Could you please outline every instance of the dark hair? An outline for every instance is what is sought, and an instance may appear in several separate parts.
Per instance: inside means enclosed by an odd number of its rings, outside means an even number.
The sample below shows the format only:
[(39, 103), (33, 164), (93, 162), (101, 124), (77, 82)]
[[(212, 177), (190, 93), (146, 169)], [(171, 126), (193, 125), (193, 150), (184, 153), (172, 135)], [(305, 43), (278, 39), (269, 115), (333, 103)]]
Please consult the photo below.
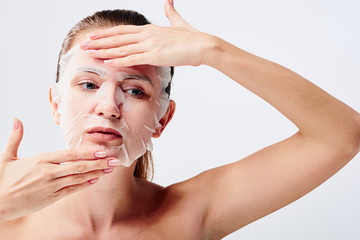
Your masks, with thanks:
[[(115, 10), (105, 10), (97, 12), (85, 18), (80, 21), (72, 28), (66, 36), (63, 42), (61, 50), (59, 54), (56, 76), (56, 82), (60, 81), (59, 80), (60, 70), (60, 58), (70, 50), (77, 35), (87, 30), (95, 30), (99, 28), (113, 27), (119, 25), (145, 25), (150, 23), (143, 15), (137, 12), (130, 10), (123, 10), (117, 9)], [(145, 154), (137, 160), (136, 166), (134, 172), (134, 176), (140, 178), (151, 180), (153, 179), (154, 170), (153, 169), (153, 161), (152, 157), (151, 152), (147, 150)], [(171, 85), (171, 80), (167, 87), (166, 87), (165, 91), (170, 95)], [(174, 67), (170, 67), (171, 79), (174, 74)]]

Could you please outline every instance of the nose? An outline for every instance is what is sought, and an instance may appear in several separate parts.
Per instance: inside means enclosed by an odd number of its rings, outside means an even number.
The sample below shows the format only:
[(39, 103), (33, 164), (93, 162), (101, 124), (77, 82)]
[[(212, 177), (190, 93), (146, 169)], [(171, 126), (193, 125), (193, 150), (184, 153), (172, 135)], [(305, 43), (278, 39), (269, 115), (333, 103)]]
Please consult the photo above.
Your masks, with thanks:
[(119, 107), (111, 104), (105, 103), (101, 103), (96, 107), (97, 111), (96, 111), (98, 116), (100, 116), (104, 117), (108, 119), (120, 119), (120, 111)]
[(120, 119), (121, 115), (120, 106), (123, 101), (123, 97), (121, 95), (122, 91), (117, 91), (119, 90), (115, 87), (103, 84), (105, 85), (97, 92), (97, 101), (95, 110), (97, 115), (109, 119)]

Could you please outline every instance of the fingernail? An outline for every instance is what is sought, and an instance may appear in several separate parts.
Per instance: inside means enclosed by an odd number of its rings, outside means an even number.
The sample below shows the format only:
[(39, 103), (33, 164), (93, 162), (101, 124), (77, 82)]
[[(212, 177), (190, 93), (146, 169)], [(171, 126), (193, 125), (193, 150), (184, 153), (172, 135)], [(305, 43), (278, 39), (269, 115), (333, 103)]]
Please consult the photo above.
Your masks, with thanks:
[(20, 127), (20, 124), (18, 119), (14, 118), (13, 123), (13, 131), (18, 131)]
[(94, 54), (98, 52), (97, 50), (87, 50), (87, 53), (90, 54)]
[(79, 45), (83, 48), (87, 48), (90, 44), (90, 41), (86, 41), (88, 40), (84, 41)]
[(111, 168), (109, 169), (105, 169), (103, 170), (106, 174), (107, 173), (113, 172), (113, 169)]
[(120, 160), (116, 159), (115, 159), (108, 161), (108, 166), (113, 167), (120, 165)]
[(112, 65), (114, 62), (114, 60), (104, 60), (104, 63), (108, 65)]
[(99, 152), (95, 152), (94, 156), (95, 154), (95, 157), (99, 158), (103, 158), (106, 157), (106, 152), (102, 151), (97, 151)]
[(169, 0), (170, 5), (173, 6), (175, 6), (173, 4), (173, 0)]
[(99, 36), (97, 32), (93, 32), (95, 33), (91, 33), (87, 34), (88, 38), (94, 39), (99, 37), (97, 36)]
[(89, 180), (89, 183), (92, 184), (97, 183), (99, 180), (100, 179), (97, 178)]

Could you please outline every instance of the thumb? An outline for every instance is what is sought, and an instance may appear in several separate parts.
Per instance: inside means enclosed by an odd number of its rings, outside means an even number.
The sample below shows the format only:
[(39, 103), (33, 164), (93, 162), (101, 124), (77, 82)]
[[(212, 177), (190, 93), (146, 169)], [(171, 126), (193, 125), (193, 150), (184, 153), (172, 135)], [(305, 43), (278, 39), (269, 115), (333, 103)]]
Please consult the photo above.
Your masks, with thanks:
[(178, 27), (182, 27), (189, 28), (193, 30), (195, 30), (191, 25), (187, 23), (175, 9), (173, 3), (174, 0), (166, 0), (165, 3), (165, 13), (171, 25), (171, 26)]
[(8, 160), (16, 160), (17, 158), (17, 154), (18, 148), (22, 139), (23, 135), (23, 127), (22, 123), (19, 119), (15, 118), (13, 122), (13, 128), (8, 140), (7, 144), (3, 152), (3, 156)]

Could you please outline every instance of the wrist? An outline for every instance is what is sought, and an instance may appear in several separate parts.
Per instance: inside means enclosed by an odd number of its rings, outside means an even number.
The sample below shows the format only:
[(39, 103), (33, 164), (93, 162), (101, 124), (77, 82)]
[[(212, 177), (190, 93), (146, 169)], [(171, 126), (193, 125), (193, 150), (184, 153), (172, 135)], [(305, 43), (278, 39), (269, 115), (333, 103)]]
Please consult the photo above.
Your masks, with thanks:
[(201, 65), (205, 65), (209, 66), (214, 67), (217, 60), (218, 60), (219, 54), (221, 54), (222, 50), (222, 45), (223, 40), (215, 36), (207, 34), (205, 43), (203, 46), (201, 56)]

